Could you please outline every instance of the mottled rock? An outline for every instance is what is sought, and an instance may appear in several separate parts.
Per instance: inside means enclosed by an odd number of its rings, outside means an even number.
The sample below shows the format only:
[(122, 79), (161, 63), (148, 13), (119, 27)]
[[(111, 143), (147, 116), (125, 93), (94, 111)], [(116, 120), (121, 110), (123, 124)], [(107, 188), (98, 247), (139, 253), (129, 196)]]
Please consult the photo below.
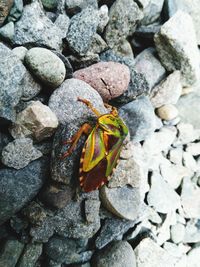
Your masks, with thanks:
[(58, 1), (56, 0), (43, 0), (41, 1), (45, 9), (46, 8), (48, 10), (55, 10), (58, 4)]
[(141, 11), (136, 3), (130, 0), (116, 0), (110, 9), (109, 16), (109, 21), (106, 27), (105, 33), (105, 37), (107, 44), (111, 47), (115, 46), (117, 44), (122, 40), (125, 39), (134, 32), (138, 21), (142, 19), (143, 15)]
[(3, 0), (2, 2), (1, 0), (0, 7), (1, 11), (0, 12), (0, 27), (2, 26), (9, 13), (14, 1), (15, 0)]
[(54, 25), (58, 27), (61, 30), (62, 34), (62, 38), (65, 38), (69, 27), (70, 21), (69, 17), (64, 13), (63, 14), (59, 14), (59, 15), (56, 19), (54, 23)]
[(114, 214), (122, 218), (130, 220), (135, 220), (138, 216), (141, 202), (140, 197), (140, 192), (138, 188), (133, 188), (126, 186), (125, 186), (121, 188), (110, 188), (110, 189), (105, 186), (103, 186), (100, 190), (100, 194), (101, 200), (106, 209), (107, 209)]
[(48, 169), (48, 162), (45, 160), (38, 160), (31, 163), (27, 166), (21, 170), (7, 169), (5, 168), (0, 170), (0, 224), (1, 224), (10, 218), (14, 214), (18, 211), (26, 204), (35, 197), (42, 186), (44, 182), (47, 177)]
[(178, 224), (172, 225), (171, 230), (171, 238), (174, 243), (179, 243), (183, 241), (185, 233), (185, 226), (183, 224), (179, 223)]
[(118, 241), (109, 246), (104, 250), (103, 251), (99, 251), (95, 256), (94, 260), (95, 264), (96, 267), (109, 267), (113, 266), (118, 267), (124, 266), (129, 267), (136, 267), (136, 261), (135, 254), (130, 244), (126, 241)]
[(41, 157), (42, 153), (33, 146), (33, 141), (29, 138), (19, 138), (8, 144), (2, 151), (2, 157), (1, 159), (4, 165), (17, 169), (19, 169), (23, 168), (29, 164), (30, 162), (35, 160)]
[(26, 48), (22, 46), (18, 46), (20, 47), (16, 47), (12, 49), (12, 51), (23, 63), (27, 50), (28, 52), (27, 48)]
[(152, 103), (154, 107), (158, 108), (159, 107), (168, 104), (176, 104), (181, 95), (182, 90), (181, 79), (180, 71), (174, 71), (173, 73), (168, 76), (167, 77), (165, 80), (161, 81), (161, 83), (154, 87), (151, 92), (150, 97)]
[(5, 41), (11, 43), (14, 37), (14, 23), (12, 22), (10, 22), (4, 25), (4, 26), (0, 28), (0, 39)]
[(50, 86), (52, 87), (56, 87), (60, 85), (64, 80), (66, 73), (65, 67), (64, 64), (60, 58), (58, 57), (53, 53), (47, 49), (43, 48), (32, 48), (26, 53), (25, 57), (25, 61), (28, 67), (33, 74), (45, 84)]
[[(192, 19), (188, 14), (181, 11), (179, 11), (163, 25), (160, 30), (155, 36), (155, 44), (161, 61), (168, 71), (180, 70), (182, 75), (182, 84), (185, 86), (190, 86), (198, 81), (199, 71), (199, 52), (197, 47), (197, 43), (194, 29)], [(185, 33), (189, 33), (186, 35)]]
[(33, 244), (27, 244), (22, 254), (18, 263), (18, 266), (21, 267), (34, 267), (36, 263), (36, 262), (42, 253), (42, 244), (38, 244), (37, 243)]
[(51, 21), (44, 13), (42, 9), (40, 4), (36, 1), (27, 5), (23, 8), (23, 12), (21, 17), (19, 21), (15, 23), (15, 30), (14, 43), (17, 45), (22, 45), (30, 47), (36, 46), (42, 46), (57, 50), (61, 50), (63, 34), (61, 30), (55, 25)]
[(105, 41), (104, 40), (99, 34), (95, 33), (93, 37), (92, 42), (91, 41), (89, 52), (90, 50), (90, 54), (99, 54), (107, 49), (108, 49), (108, 47)]
[(8, 19), (9, 23), (10, 21), (15, 22), (21, 17), (23, 9), (23, 0), (14, 0), (14, 2), (9, 14)]
[(196, 143), (191, 143), (187, 144), (186, 151), (190, 153), (191, 155), (196, 156), (200, 155), (200, 142)]
[(11, 50), (1, 43), (0, 46), (0, 56), (1, 60), (0, 65), (0, 85), (1, 89), (0, 94), (1, 103), (0, 112), (0, 117), (5, 119), (7, 120), (14, 121), (16, 116), (15, 107), (18, 103), (22, 95), (22, 89), (21, 84), (26, 71), (25, 67), (23, 65), (19, 59), (11, 52)]
[(192, 124), (188, 123), (186, 123), (180, 122), (177, 126), (178, 133), (178, 137), (175, 143), (175, 146), (184, 145), (188, 143), (192, 142), (199, 138), (199, 132), (195, 130)]
[(106, 5), (102, 5), (99, 9), (98, 14), (99, 12), (99, 22), (98, 26), (97, 31), (101, 33), (104, 31), (105, 27), (107, 24), (109, 20), (108, 10), (108, 6)]
[(200, 235), (199, 220), (197, 219), (192, 219), (188, 221), (185, 228), (185, 233), (183, 241), (185, 243), (196, 243), (200, 242)]
[(200, 258), (200, 247), (196, 247), (192, 249), (191, 249), (188, 254), (187, 259), (188, 263), (190, 264), (186, 266), (189, 267), (197, 267), (199, 266)]
[(124, 65), (119, 63), (113, 62), (101, 62), (96, 64), (95, 64), (87, 68), (79, 70), (74, 73), (74, 78), (83, 80), (84, 81), (89, 84), (95, 89), (98, 91), (98, 92), (102, 97), (105, 102), (108, 102), (109, 100), (118, 96), (125, 92), (127, 90), (130, 79), (130, 72), (127, 66)]
[(154, 172), (152, 176), (151, 177), (151, 187), (147, 197), (147, 200), (149, 205), (154, 207), (157, 212), (164, 213), (164, 214), (169, 212), (174, 211), (180, 207), (180, 198), (179, 196), (172, 188), (162, 177), (159, 173)]
[[(156, 1), (158, 0), (152, 0), (148, 1), (142, 1), (144, 6), (143, 5), (143, 9), (144, 17), (140, 23), (143, 25), (147, 25), (152, 23), (156, 21), (156, 20), (160, 18), (163, 5), (164, 1), (165, 0)], [(144, 5), (144, 2), (146, 2), (148, 3)]]
[(100, 202), (99, 200), (94, 200), (90, 199), (85, 201), (85, 214), (87, 222), (90, 223), (95, 222), (97, 214), (99, 214)]
[(33, 137), (37, 140), (41, 140), (45, 138), (50, 137), (55, 131), (58, 125), (58, 121), (56, 116), (51, 110), (49, 107), (43, 104), (39, 101), (35, 101), (29, 105), (22, 112), (18, 113), (16, 121), (12, 126), (10, 130), (13, 137), (15, 138), (24, 137), (22, 136), (29, 137)]
[(151, 103), (148, 97), (144, 96), (143, 96), (123, 106), (119, 109), (119, 114), (125, 122), (129, 129), (130, 136), (133, 141), (138, 142), (139, 142), (146, 139), (147, 137), (153, 133), (156, 127), (156, 117)]
[(98, 11), (90, 7), (84, 9), (79, 13), (73, 16), (73, 17), (70, 21), (70, 23), (66, 38), (68, 44), (71, 50), (80, 55), (86, 54), (90, 47), (94, 33), (96, 32), (99, 21)]
[(21, 99), (22, 100), (26, 101), (31, 99), (38, 95), (42, 89), (42, 87), (34, 78), (29, 72), (30, 71), (26, 71), (24, 78), (22, 82), (22, 87), (23, 93)]
[(89, 6), (95, 8), (93, 9), (97, 9), (98, 7), (98, 5), (97, 0), (80, 0), (82, 1), (78, 0), (66, 0), (65, 2), (65, 6), (67, 14), (71, 15), (70, 16), (80, 12), (85, 8), (87, 8)]
[(0, 256), (0, 266), (12, 267), (16, 265), (21, 253), (22, 253), (24, 246), (24, 244), (20, 242), (16, 239), (8, 239), (4, 244), (1, 251)]
[(92, 65), (93, 64), (97, 63), (101, 60), (100, 59), (98, 54), (92, 54), (88, 53), (87, 55), (79, 56), (72, 55), (68, 56), (68, 58), (74, 70), (85, 68)]
[(151, 89), (156, 85), (165, 77), (165, 73), (166, 73), (165, 69), (162, 65), (157, 57), (156, 52), (154, 48), (148, 48), (141, 52), (135, 59), (135, 70), (140, 73), (144, 74), (145, 77), (149, 85), (150, 89)]
[(1, 132), (0, 133), (0, 156), (1, 154), (1, 153), (4, 147), (10, 142), (11, 142), (11, 140), (10, 136)]
[(158, 116), (159, 117), (163, 120), (169, 121), (175, 119), (178, 115), (178, 111), (176, 107), (174, 105), (170, 104), (167, 104), (162, 106), (158, 108), (157, 107), (156, 113)]

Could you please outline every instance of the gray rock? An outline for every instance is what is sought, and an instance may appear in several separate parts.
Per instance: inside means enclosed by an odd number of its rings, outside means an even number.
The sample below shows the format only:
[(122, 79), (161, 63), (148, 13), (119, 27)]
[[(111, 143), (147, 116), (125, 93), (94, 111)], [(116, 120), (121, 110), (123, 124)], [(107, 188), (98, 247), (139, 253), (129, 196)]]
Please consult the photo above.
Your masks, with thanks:
[(121, 236), (122, 235), (126, 233), (130, 228), (134, 227), (134, 226), (136, 222), (134, 221), (127, 220), (123, 219), (112, 218), (110, 219), (106, 219), (101, 229), (100, 233), (96, 239), (95, 244), (98, 249), (100, 249), (104, 247), (112, 241), (115, 240), (119, 240)]
[(54, 25), (55, 25), (61, 30), (63, 38), (65, 38), (69, 27), (70, 21), (69, 17), (64, 13), (65, 14), (60, 14), (56, 19), (54, 23)]
[(98, 7), (98, 3), (97, 0), (66, 0), (65, 2), (65, 6), (67, 14), (72, 15), (77, 14), (75, 13), (81, 12), (81, 11), (89, 6), (95, 9), (99, 8)]
[(129, 103), (123, 106), (119, 110), (119, 114), (125, 122), (129, 129), (131, 139), (135, 141), (135, 142), (139, 142), (146, 139), (149, 135), (153, 133), (156, 127), (156, 119), (153, 107), (148, 97), (144, 96), (143, 96), (141, 97), (140, 97), (136, 100)]
[(37, 244), (37, 243), (35, 244), (27, 244), (24, 250), (23, 249), (23, 254), (22, 254), (18, 263), (18, 266), (21, 267), (34, 267), (36, 263), (36, 262), (42, 253), (42, 244)]
[(58, 1), (56, 0), (43, 0), (41, 1), (45, 9), (46, 8), (48, 10), (55, 10), (58, 4)]
[(12, 22), (10, 22), (4, 25), (4, 26), (0, 28), (0, 39), (4, 40), (11, 43), (14, 37), (14, 23)]
[(85, 201), (85, 216), (88, 223), (92, 223), (96, 221), (96, 216), (100, 215), (99, 214), (99, 212), (100, 204), (101, 204), (99, 200), (94, 200), (90, 199)]
[(33, 141), (29, 138), (20, 138), (10, 142), (7, 146), (6, 145), (2, 151), (2, 161), (6, 166), (11, 167), (16, 169), (20, 169), (23, 168), (29, 164), (30, 162), (42, 157), (42, 153), (33, 146)]
[(0, 17), (0, 27), (2, 26), (7, 17), (14, 2), (14, 0), (3, 0), (2, 2), (1, 0), (0, 6), (1, 10)]
[(14, 121), (16, 116), (15, 107), (18, 103), (22, 95), (22, 89), (21, 84), (26, 71), (25, 67), (23, 65), (19, 59), (11, 52), (11, 50), (1, 43), (0, 46), (0, 56), (1, 60), (0, 65), (0, 85), (1, 89), (0, 94), (1, 103), (0, 112), (0, 117), (5, 119), (7, 120)]
[(145, 74), (144, 75), (149, 85), (150, 89), (151, 89), (156, 85), (164, 78), (166, 73), (165, 69), (162, 65), (157, 57), (156, 52), (154, 48), (147, 48), (138, 55), (135, 59), (135, 70), (139, 73)]
[(20, 170), (8, 169), (5, 168), (0, 170), (0, 224), (4, 223), (7, 220), (14, 214), (18, 211), (26, 204), (35, 197), (42, 186), (46, 178), (47, 172), (48, 164), (46, 160), (37, 160), (30, 164), (26, 167)]
[(180, 198), (179, 196), (172, 188), (167, 182), (165, 182), (161, 175), (158, 173), (154, 172), (151, 178), (151, 187), (147, 197), (147, 201), (149, 205), (154, 207), (156, 211), (160, 212), (165, 214), (169, 212), (174, 211), (180, 207)]
[(197, 267), (199, 266), (200, 258), (200, 247), (196, 247), (192, 249), (191, 249), (188, 254), (187, 259), (190, 265), (190, 267)]
[(74, 70), (76, 70), (87, 67), (91, 66), (91, 65), (99, 62), (100, 60), (99, 55), (97, 54), (92, 54), (88, 53), (87, 55), (79, 56), (72, 55), (68, 56), (68, 58), (70, 62), (73, 67)]
[(23, 250), (24, 246), (24, 244), (15, 239), (8, 239), (4, 244), (1, 251), (0, 256), (0, 266), (4, 267), (11, 267), (16, 266), (18, 260)]
[(18, 45), (22, 45), (30, 47), (36, 46), (42, 46), (57, 50), (61, 50), (63, 34), (61, 30), (50, 21), (45, 15), (42, 9), (40, 4), (36, 1), (30, 4), (29, 4), (24, 7), (22, 15), (19, 21), (15, 23), (15, 29), (14, 44)]
[(111, 212), (119, 217), (130, 220), (135, 220), (138, 216), (141, 203), (140, 196), (140, 192), (138, 188), (133, 188), (126, 186), (125, 186), (121, 188), (110, 188), (110, 189), (105, 186), (103, 186), (100, 190), (100, 194), (101, 200), (105, 208), (109, 210)]
[(67, 34), (66, 39), (71, 50), (80, 55), (82, 55), (87, 53), (89, 49), (94, 35), (97, 29), (97, 28), (99, 21), (98, 11), (90, 7), (84, 9), (79, 13), (74, 16), (73, 17), (70, 22), (69, 28)]
[(174, 144), (175, 146), (184, 145), (185, 145), (198, 139), (199, 138), (199, 134), (198, 130), (195, 130), (192, 124), (188, 123), (186, 123), (180, 122), (177, 126), (178, 133), (178, 137)]
[[(199, 78), (199, 52), (197, 47), (197, 43), (194, 29), (192, 19), (188, 14), (181, 11), (179, 11), (163, 25), (160, 30), (155, 36), (155, 44), (161, 61), (168, 71), (180, 70), (182, 75), (182, 82), (184, 86), (189, 86), (197, 82)], [(186, 35), (185, 33), (189, 33)]]
[(181, 80), (180, 71), (174, 71), (173, 73), (168, 76), (165, 80), (161, 81), (161, 83), (153, 88), (150, 95), (151, 103), (152, 101), (153, 106), (157, 108), (162, 106), (166, 104), (176, 104), (181, 95), (182, 89)]
[(84, 248), (80, 246), (80, 242), (78, 239), (77, 241), (72, 239), (57, 237), (53, 237), (45, 244), (45, 248), (44, 250), (48, 257), (59, 263), (72, 264), (78, 263), (82, 263), (90, 260), (93, 253), (92, 251), (83, 251)]
[(107, 43), (111, 48), (117, 44), (122, 40), (127, 38), (130, 35), (134, 33), (137, 23), (137, 22), (143, 18), (143, 15), (141, 11), (136, 3), (130, 0), (116, 0), (110, 9), (109, 16), (109, 21), (106, 27), (105, 34), (105, 38)]
[(23, 63), (27, 50), (28, 52), (27, 48), (26, 48), (22, 46), (18, 46), (20, 47), (16, 47), (12, 49), (12, 51)]
[(147, 25), (140, 25), (139, 28), (138, 26), (134, 35), (137, 37), (142, 38), (141, 41), (143, 41), (144, 43), (144, 39), (148, 40), (151, 44), (153, 42), (153, 38), (156, 33), (160, 30), (161, 24), (158, 22), (154, 22), (154, 23)]
[(188, 221), (185, 228), (185, 234), (183, 240), (184, 243), (199, 243), (200, 241), (200, 233), (199, 220), (197, 219), (192, 219)]
[(136, 267), (136, 261), (135, 254), (130, 244), (126, 241), (117, 241), (119, 242), (115, 242), (111, 245), (105, 250), (104, 251), (100, 251), (96, 254), (94, 259), (95, 265), (97, 267), (113, 267), (111, 266), (120, 267), (124, 267), (122, 266), (131, 267)]
[(60, 58), (58, 57), (53, 53), (47, 49), (43, 48), (32, 48), (27, 52), (25, 56), (25, 60), (26, 64), (32, 73), (45, 84), (50, 86), (53, 87), (58, 87), (64, 80), (66, 73), (66, 72), (64, 64)]
[(109, 20), (108, 10), (108, 6), (107, 5), (103, 5), (99, 8), (98, 13), (99, 11), (99, 22), (98, 26), (97, 31), (101, 33), (104, 31), (105, 27), (107, 24)]
[(4, 133), (0, 132), (0, 156), (1, 154), (3, 149), (10, 141), (11, 143), (11, 139), (10, 136)]
[(148, 1), (141, 1), (143, 2), (147, 2), (147, 4), (143, 6), (143, 9), (144, 17), (140, 23), (143, 25), (147, 25), (152, 23), (156, 21), (156, 20), (160, 18), (163, 5), (164, 1), (165, 0), (156, 1), (158, 0), (152, 0)]
[(130, 42), (128, 42), (125, 38), (124, 40), (120, 40), (122, 41), (120, 42), (113, 47), (112, 49), (118, 56), (132, 59), (133, 61), (134, 57), (134, 56), (132, 48)]
[(107, 43), (104, 40), (99, 34), (95, 33), (93, 37), (90, 45), (90, 50), (89, 48), (90, 53), (95, 54), (99, 54), (107, 49), (108, 49)]
[(179, 223), (178, 223), (174, 225), (172, 225), (171, 230), (171, 238), (174, 243), (178, 243), (183, 242), (184, 237), (185, 233), (185, 226), (183, 224)]

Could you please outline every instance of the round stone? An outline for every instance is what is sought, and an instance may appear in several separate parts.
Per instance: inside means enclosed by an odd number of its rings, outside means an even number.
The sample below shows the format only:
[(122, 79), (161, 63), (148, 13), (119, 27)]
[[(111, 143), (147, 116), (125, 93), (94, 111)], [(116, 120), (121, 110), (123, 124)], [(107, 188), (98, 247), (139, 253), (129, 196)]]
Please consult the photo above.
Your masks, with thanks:
[(167, 121), (175, 119), (178, 115), (178, 111), (176, 107), (174, 105), (170, 104), (166, 105), (162, 105), (164, 106), (160, 107), (156, 110), (156, 114), (162, 119)]
[(37, 47), (29, 50), (26, 54), (25, 58), (25, 62), (32, 73), (42, 81), (43, 83), (52, 87), (56, 87), (60, 85), (64, 80), (65, 79), (66, 71), (65, 66), (61, 59), (53, 53), (47, 49), (43, 48), (39, 48)]
[(183, 224), (179, 223), (176, 224), (171, 226), (171, 238), (174, 243), (179, 243), (183, 241), (185, 234), (185, 226)]
[(12, 48), (12, 52), (22, 61), (24, 61), (25, 56), (28, 50), (26, 50), (28, 49), (22, 46), (18, 46), (20, 47), (15, 47), (13, 50)]

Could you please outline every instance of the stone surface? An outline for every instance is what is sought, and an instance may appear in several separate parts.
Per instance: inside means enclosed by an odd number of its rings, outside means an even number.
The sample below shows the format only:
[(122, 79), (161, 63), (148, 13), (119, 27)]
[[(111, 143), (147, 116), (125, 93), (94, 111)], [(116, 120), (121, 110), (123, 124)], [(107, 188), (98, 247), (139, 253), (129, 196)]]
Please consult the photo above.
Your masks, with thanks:
[[(168, 71), (180, 70), (182, 75), (182, 84), (185, 86), (190, 86), (198, 81), (199, 71), (199, 52), (197, 47), (197, 43), (194, 29), (191, 17), (188, 14), (181, 11), (179, 11), (163, 25), (160, 30), (155, 36), (155, 44), (161, 61)], [(185, 33), (189, 33), (186, 35)]]
[(48, 10), (55, 10), (57, 6), (58, 2), (55, 0), (42, 0), (42, 3), (45, 9), (46, 8)]
[(78, 0), (66, 0), (65, 2), (65, 6), (67, 14), (71, 15), (70, 16), (80, 12), (85, 8), (87, 8), (89, 6), (95, 8), (93, 9), (97, 9), (98, 7), (98, 5), (97, 0), (80, 0), (82, 1)]
[[(109, 21), (106, 27), (105, 32), (105, 38), (109, 46), (112, 47), (116, 44), (118, 44), (121, 40), (125, 39), (134, 32), (135, 29), (138, 21), (142, 19), (143, 15), (141, 11), (136, 3), (130, 0), (118, 0), (111, 6), (109, 14)], [(127, 10), (127, 6), (129, 7)]]
[(131, 139), (136, 142), (139, 142), (146, 139), (149, 135), (153, 133), (156, 127), (156, 119), (155, 115), (154, 110), (148, 97), (144, 96), (143, 96), (125, 105), (121, 108), (119, 110), (119, 114), (126, 124), (128, 126)]
[(156, 110), (156, 114), (163, 120), (169, 121), (175, 119), (178, 115), (178, 111), (176, 107), (174, 105), (170, 104), (165, 104), (167, 105), (164, 105), (160, 107)]
[(183, 241), (185, 243), (196, 243), (200, 242), (200, 235), (199, 220), (197, 219), (192, 219), (188, 221), (185, 228), (185, 233)]
[(22, 87), (23, 93), (21, 99), (22, 100), (26, 101), (31, 99), (38, 95), (42, 89), (42, 87), (34, 78), (29, 72), (30, 71), (26, 71), (24, 78), (22, 82)]
[(94, 89), (96, 89), (101, 96), (105, 102), (107, 102), (111, 99), (116, 97), (122, 94), (127, 90), (130, 79), (130, 72), (127, 66), (124, 65), (119, 63), (113, 62), (100, 62), (98, 63), (93, 65), (87, 68), (76, 71), (73, 76), (77, 79), (80, 79), (91, 85)]
[(4, 165), (17, 169), (19, 169), (23, 168), (29, 164), (30, 162), (35, 160), (41, 157), (42, 153), (33, 146), (33, 141), (29, 138), (20, 138), (10, 142), (7, 146), (6, 145), (2, 151), (2, 157), (1, 159)]
[(23, 0), (14, 0), (14, 2), (9, 14), (8, 19), (9, 23), (10, 21), (14, 22), (16, 21), (21, 17), (23, 9)]
[(134, 220), (137, 218), (139, 211), (141, 202), (140, 199), (140, 193), (138, 188), (133, 188), (126, 186), (125, 186), (121, 188), (112, 188), (110, 189), (105, 186), (103, 186), (100, 190), (100, 194), (101, 200), (106, 209), (107, 209), (114, 214), (122, 218), (130, 220)]
[(186, 151), (190, 153), (191, 155), (196, 156), (200, 155), (200, 142), (196, 143), (189, 143), (187, 146)]
[(160, 212), (165, 214), (169, 212), (174, 211), (180, 207), (180, 198), (179, 196), (172, 188), (167, 182), (165, 182), (161, 175), (158, 173), (154, 173), (151, 177), (151, 187), (147, 197), (147, 201), (149, 205), (154, 207), (156, 211)]
[(1, 11), (0, 12), (0, 27), (2, 26), (9, 13), (14, 1), (15, 0), (3, 0), (2, 2), (1, 0), (0, 7)]
[(56, 19), (54, 23), (54, 25), (58, 27), (60, 30), (62, 34), (62, 38), (65, 38), (69, 27), (70, 21), (69, 17), (64, 13), (63, 14), (59, 14), (59, 15)]
[(34, 267), (36, 263), (36, 262), (42, 253), (42, 244), (37, 244), (37, 243), (35, 244), (27, 244), (24, 250), (23, 251), (22, 256), (21, 256), (19, 261), (18, 264), (19, 267)]
[(25, 60), (26, 64), (32, 73), (45, 84), (50, 86), (53, 87), (58, 87), (64, 80), (66, 73), (65, 67), (64, 64), (60, 58), (58, 57), (53, 53), (47, 49), (43, 48), (32, 48), (26, 53)]
[(184, 145), (188, 143), (192, 142), (199, 138), (199, 132), (195, 130), (192, 124), (188, 123), (180, 122), (177, 126), (178, 133), (178, 137), (175, 143), (176, 146), (183, 145)]
[(200, 247), (196, 247), (192, 249), (191, 249), (188, 254), (187, 259), (188, 264), (187, 267), (197, 267), (199, 266), (200, 256)]
[(39, 101), (35, 101), (29, 105), (22, 112), (18, 113), (16, 121), (12, 126), (10, 130), (13, 137), (15, 138), (24, 137), (22, 136), (28, 137), (32, 137), (36, 139), (37, 140), (43, 140), (43, 139), (51, 136), (55, 131), (58, 125), (58, 120), (56, 116), (51, 110), (49, 107), (43, 104)]
[(164, 1), (165, 0), (156, 1), (158, 0), (152, 0), (148, 1), (140, 1), (143, 2), (143, 9), (144, 17), (140, 23), (143, 25), (147, 25), (152, 23), (156, 21), (160, 17)]
[(20, 46), (13, 48), (12, 51), (23, 63), (27, 50), (28, 52), (27, 48), (26, 48), (22, 46)]
[(38, 160), (31, 163), (27, 166), (21, 170), (7, 169), (5, 168), (0, 170), (0, 224), (4, 223), (7, 220), (18, 211), (26, 204), (37, 195), (44, 182), (47, 177), (48, 167), (48, 162), (45, 160)]
[(148, 48), (141, 52), (135, 59), (135, 70), (140, 73), (144, 74), (145, 77), (149, 85), (150, 89), (151, 89), (156, 85), (165, 77), (165, 73), (166, 73), (165, 69), (162, 65), (157, 57), (156, 52), (154, 48)]
[(167, 77), (166, 79), (160, 82), (160, 84), (159, 84), (153, 88), (150, 95), (150, 99), (152, 103), (153, 106), (157, 108), (167, 104), (176, 104), (181, 95), (182, 90), (181, 79), (180, 71), (174, 71), (173, 73), (168, 76)]
[(0, 117), (10, 121), (14, 121), (16, 117), (15, 107), (18, 103), (22, 95), (22, 89), (21, 84), (25, 74), (26, 70), (22, 63), (21, 62), (11, 51), (11, 50), (1, 43), (0, 46), (0, 56), (1, 60), (0, 65), (0, 85), (1, 89), (0, 94), (1, 103), (0, 112)]
[(12, 22), (10, 22), (4, 25), (4, 26), (0, 28), (0, 39), (1, 39), (8, 42), (9, 43), (11, 43), (13, 39), (14, 35), (14, 23)]
[(185, 233), (185, 226), (183, 224), (179, 223), (178, 224), (172, 225), (171, 230), (171, 238), (174, 243), (179, 243), (183, 241)]
[(25, 46), (32, 47), (36, 45), (38, 46), (42, 46), (57, 50), (61, 50), (63, 34), (61, 30), (51, 22), (51, 20), (47, 18), (44, 13), (40, 4), (36, 1), (32, 3), (27, 5), (23, 8), (23, 12), (20, 20), (16, 22), (15, 26), (15, 30), (14, 43), (17, 45), (21, 45)]
[(98, 11), (90, 7), (88, 7), (84, 9), (79, 13), (73, 16), (73, 17), (70, 21), (70, 23), (66, 38), (68, 44), (71, 50), (80, 55), (85, 54), (89, 50), (92, 39), (95, 32), (96, 32), (99, 21)]
[(130, 244), (126, 241), (117, 241), (119, 242), (115, 242), (106, 249), (106, 250), (98, 252), (94, 259), (95, 265), (97, 267), (112, 267), (110, 266), (120, 267), (124, 266), (129, 267), (136, 267), (136, 261), (135, 254)]

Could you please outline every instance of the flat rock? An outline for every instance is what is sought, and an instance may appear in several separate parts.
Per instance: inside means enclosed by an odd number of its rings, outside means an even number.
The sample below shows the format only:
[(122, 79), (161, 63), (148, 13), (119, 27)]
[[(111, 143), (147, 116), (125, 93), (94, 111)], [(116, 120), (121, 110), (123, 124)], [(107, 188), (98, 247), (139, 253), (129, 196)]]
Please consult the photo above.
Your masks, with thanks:
[(68, 44), (71, 50), (80, 55), (86, 54), (90, 47), (94, 33), (96, 32), (99, 21), (98, 11), (90, 7), (84, 9), (79, 13), (73, 16), (73, 17), (70, 21), (70, 23), (66, 38)]
[(150, 95), (150, 99), (152, 103), (152, 105), (156, 108), (160, 107), (167, 104), (176, 104), (181, 95), (182, 90), (181, 79), (180, 71), (174, 71), (173, 73), (168, 76), (167, 77), (167, 78), (162, 81), (156, 86), (153, 88)]
[(188, 221), (185, 228), (185, 234), (183, 240), (184, 243), (196, 243), (200, 242), (200, 235), (199, 220), (197, 219), (192, 219)]
[(36, 1), (27, 5), (23, 8), (23, 12), (20, 20), (15, 23), (15, 29), (14, 44), (18, 45), (22, 45), (30, 47), (33, 47), (34, 45), (47, 47), (51, 49), (61, 50), (63, 34), (61, 30), (55, 25), (52, 22), (44, 13), (40, 4)]
[(156, 117), (151, 103), (148, 97), (144, 96), (142, 96), (137, 99), (123, 106), (119, 109), (119, 114), (125, 122), (129, 129), (130, 136), (133, 141), (138, 142), (139, 142), (146, 139), (147, 137), (153, 133), (156, 127)]
[(13, 54), (11, 50), (1, 43), (0, 46), (0, 56), (1, 60), (0, 65), (0, 85), (1, 89), (0, 94), (1, 103), (0, 112), (0, 117), (7, 120), (12, 121), (14, 121), (16, 117), (15, 107), (18, 103), (22, 95), (22, 89), (21, 84), (23, 80), (26, 70), (25, 68), (19, 59)]
[(22, 111), (23, 112), (18, 113), (16, 121), (12, 126), (10, 130), (12, 135), (15, 138), (24, 137), (32, 137), (36, 139), (37, 140), (41, 140), (45, 138), (50, 137), (55, 131), (58, 125), (58, 120), (56, 116), (51, 110), (49, 107), (43, 104), (39, 101), (34, 101), (26, 108)]
[[(185, 86), (190, 86), (198, 81), (199, 71), (199, 50), (198, 52), (196, 37), (192, 19), (188, 14), (181, 11), (178, 11), (175, 15), (168, 20), (165, 24), (163, 24), (159, 32), (154, 36), (155, 44), (161, 61), (168, 71), (180, 70), (182, 75), (182, 84)], [(189, 33), (186, 35), (185, 33)]]
[(200, 142), (196, 143), (189, 143), (186, 148), (186, 152), (189, 152), (191, 155), (196, 156), (200, 155)]
[(38, 160), (31, 163), (27, 166), (21, 170), (7, 169), (5, 168), (0, 170), (0, 191), (1, 195), (0, 204), (0, 224), (4, 223), (7, 220), (18, 211), (26, 204), (32, 199), (36, 196), (43, 184), (47, 176), (47, 168), (48, 168), (46, 164), (48, 164), (46, 160)]
[(153, 174), (151, 178), (151, 187), (147, 197), (147, 201), (149, 205), (154, 207), (157, 212), (164, 213), (164, 214), (169, 212), (174, 211), (180, 207), (180, 198), (179, 196), (172, 188), (162, 177), (159, 173), (153, 173)]
[(158, 0), (152, 0), (148, 1), (141, 1), (143, 5), (143, 9), (144, 17), (140, 23), (143, 25), (148, 25), (154, 22), (159, 18), (160, 18), (163, 5), (164, 1), (165, 0), (156, 1)]
[(178, 243), (183, 242), (184, 237), (185, 233), (185, 226), (183, 224), (179, 223), (178, 223), (174, 225), (172, 225), (171, 230), (171, 238), (174, 243)]
[(99, 251), (96, 256), (95, 254), (94, 262), (96, 263), (95, 266), (100, 267), (109, 267), (113, 266), (120, 267), (124, 266), (129, 267), (136, 267), (136, 261), (135, 254), (130, 244), (126, 241), (117, 241), (119, 242), (115, 242), (106, 249), (107, 250)]
[(140, 192), (138, 188), (133, 188), (126, 186), (125, 186), (121, 188), (110, 188), (110, 189), (105, 186), (103, 186), (100, 190), (100, 194), (101, 200), (103, 204), (109, 211), (118, 216), (122, 218), (130, 220), (134, 220), (137, 218), (139, 211), (141, 202), (140, 197)]
[(200, 256), (200, 247), (196, 247), (192, 249), (191, 249), (188, 254), (187, 259), (187, 260), (189, 264), (187, 267), (197, 267), (199, 266)]
[(166, 73), (165, 69), (158, 59), (156, 54), (156, 50), (153, 48), (147, 48), (138, 55), (135, 59), (135, 70), (140, 73), (142, 73), (145, 77), (149, 85), (150, 90), (151, 89), (156, 85), (164, 78)]
[(183, 147), (181, 146), (179, 146), (175, 148), (171, 148), (169, 151), (169, 160), (173, 163), (178, 165), (182, 165), (183, 151)]
[(99, 63), (92, 65), (89, 67), (74, 72), (74, 78), (83, 80), (84, 81), (89, 84), (95, 89), (98, 91), (98, 92), (102, 97), (105, 102), (107, 102), (111, 99), (116, 97), (122, 94), (127, 90), (130, 79), (130, 72), (127, 66), (126, 65), (114, 62), (99, 62)]
[(3, 0), (2, 2), (1, 0), (0, 7), (1, 10), (0, 15), (0, 27), (2, 26), (9, 13), (14, 1), (15, 0)]
[[(136, 3), (130, 0), (118, 0), (111, 6), (109, 14), (109, 21), (106, 27), (105, 32), (105, 38), (107, 42), (107, 43), (111, 48), (122, 40), (125, 39), (134, 32), (138, 21), (142, 19), (143, 15), (141, 11)], [(129, 7), (128, 9), (126, 8)]]
[(60, 58), (50, 51), (48, 49), (36, 47), (31, 49), (26, 53), (25, 58), (25, 62), (28, 67), (33, 74), (41, 81), (45, 84), (50, 86), (53, 87), (58, 87), (64, 80), (66, 73), (65, 65), (64, 64)]
[(192, 124), (188, 123), (180, 122), (177, 126), (178, 134), (177, 139), (174, 144), (175, 146), (184, 145), (185, 145), (196, 140), (198, 140), (199, 136), (199, 134), (198, 130), (195, 130)]
[(7, 42), (11, 43), (14, 37), (14, 23), (12, 22), (10, 22), (4, 25), (4, 26), (0, 28), (0, 39), (1, 39)]
[(36, 263), (38, 259), (42, 253), (43, 244), (39, 244), (35, 243), (37, 244), (27, 244), (23, 251), (23, 253), (19, 260), (18, 265), (20, 267), (33, 267)]

